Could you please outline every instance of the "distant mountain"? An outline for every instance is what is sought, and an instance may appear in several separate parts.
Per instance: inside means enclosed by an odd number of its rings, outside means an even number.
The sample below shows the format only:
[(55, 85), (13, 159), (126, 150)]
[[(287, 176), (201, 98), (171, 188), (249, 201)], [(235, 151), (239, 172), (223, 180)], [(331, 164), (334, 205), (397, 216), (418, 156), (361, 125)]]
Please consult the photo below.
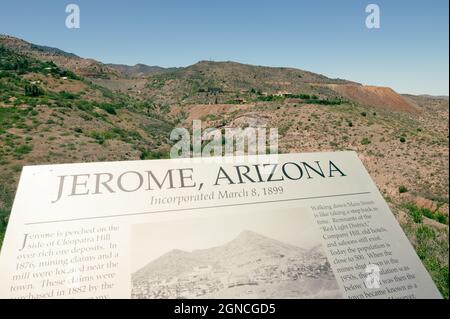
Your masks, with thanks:
[(10, 49), (16, 52), (30, 56), (43, 61), (50, 61), (56, 64), (58, 67), (69, 70), (79, 75), (87, 77), (108, 79), (122, 76), (117, 71), (95, 60), (82, 58), (72, 53), (68, 53), (59, 49), (30, 43), (20, 39), (6, 35), (0, 35), (0, 45)]
[(131, 78), (143, 78), (149, 76), (147, 75), (162, 73), (170, 71), (176, 68), (165, 68), (157, 66), (150, 66), (143, 64), (137, 64), (133, 66), (121, 64), (105, 64), (108, 66), (118, 71), (126, 77)]
[[(211, 297), (222, 295), (228, 297), (248, 296), (248, 289), (260, 297), (268, 297), (272, 295), (280, 297), (302, 297), (313, 292), (301, 291), (307, 283), (316, 282), (320, 287), (324, 282), (328, 282), (329, 288), (335, 294), (338, 289), (329, 264), (320, 246), (309, 250), (294, 246), (263, 236), (251, 231), (243, 231), (237, 238), (222, 246), (188, 252), (177, 250), (173, 250), (153, 261), (132, 275), (133, 284), (136, 297), (143, 293), (141, 289), (147, 289), (147, 293), (140, 297), (156, 297), (160, 294), (167, 294), (159, 297), (192, 297), (196, 296)], [(283, 290), (287, 284), (289, 288), (287, 292)], [(279, 287), (279, 291), (273, 287)]]
[(43, 52), (44, 53), (52, 55), (58, 55), (65, 56), (71, 58), (81, 58), (73, 53), (69, 53), (64, 51), (57, 48), (45, 46), (41, 45), (31, 44), (31, 49)]
[(444, 100), (449, 101), (449, 96), (445, 95), (430, 95), (426, 94), (420, 95), (402, 94), (402, 96), (407, 97), (413, 99), (433, 100)]

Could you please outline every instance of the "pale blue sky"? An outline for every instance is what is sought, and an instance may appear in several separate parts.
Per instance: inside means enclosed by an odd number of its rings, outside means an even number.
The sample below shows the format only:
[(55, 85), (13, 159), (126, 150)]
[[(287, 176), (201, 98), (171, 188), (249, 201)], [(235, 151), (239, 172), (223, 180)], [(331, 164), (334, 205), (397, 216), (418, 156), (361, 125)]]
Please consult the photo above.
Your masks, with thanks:
[[(0, 32), (19, 37), (34, 43), (51, 46), (105, 62), (130, 64), (141, 63), (164, 66), (186, 66), (201, 60), (231, 60), (250, 64), (295, 67), (327, 75), (356, 81), (366, 84), (389, 86), (401, 93), (448, 95), (449, 58), (448, 25), (448, 0), (397, 0), (393, 1), (359, 0), (270, 0), (229, 0), (225, 1), (205, 0), (161, 0), (133, 1), (79, 0), (66, 1), (56, 0), (41, 1), (35, 0), (0, 0)], [(365, 6), (370, 3), (377, 3), (381, 9), (381, 28), (376, 30), (365, 28)], [(70, 3), (79, 4), (81, 11), (81, 28), (76, 30), (65, 28), (65, 6)]]

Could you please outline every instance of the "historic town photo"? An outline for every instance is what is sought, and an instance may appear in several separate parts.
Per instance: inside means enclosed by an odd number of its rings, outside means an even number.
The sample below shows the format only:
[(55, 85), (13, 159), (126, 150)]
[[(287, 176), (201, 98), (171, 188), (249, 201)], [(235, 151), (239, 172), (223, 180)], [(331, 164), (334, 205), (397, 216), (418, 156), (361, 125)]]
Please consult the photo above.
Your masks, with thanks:
[(313, 223), (310, 211), (303, 208), (294, 208), (279, 210), (273, 209), (248, 212), (232, 210), (218, 214), (201, 213), (201, 217), (157, 223), (140, 224), (131, 226), (131, 247), (133, 272), (131, 276), (132, 284), (131, 296), (135, 299), (174, 298), (342, 298), (341, 293), (321, 244), (318, 231)]

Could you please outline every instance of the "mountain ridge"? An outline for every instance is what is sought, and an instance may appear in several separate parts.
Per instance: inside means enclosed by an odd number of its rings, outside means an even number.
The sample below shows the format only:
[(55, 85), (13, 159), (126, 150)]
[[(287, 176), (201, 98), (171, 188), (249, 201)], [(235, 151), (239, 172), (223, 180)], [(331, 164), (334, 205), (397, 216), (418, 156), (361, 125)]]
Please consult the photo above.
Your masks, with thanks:
[[(196, 90), (219, 89), (223, 91), (230, 90), (237, 92), (244, 90), (256, 90), (273, 94), (281, 92), (298, 93), (322, 96), (330, 99), (343, 98), (360, 103), (370, 101), (369, 106), (385, 108), (402, 112), (417, 113), (421, 110), (410, 100), (390, 89), (378, 88), (376, 95), (372, 86), (364, 86), (359, 83), (347, 80), (330, 78), (323, 75), (291, 67), (273, 67), (245, 64), (232, 61), (212, 61), (202, 60), (189, 66), (177, 68), (165, 68), (138, 63), (132, 66), (123, 64), (104, 63), (91, 59), (85, 59), (73, 54), (54, 48), (33, 44), (11, 36), (0, 35), (0, 44), (43, 59), (50, 59), (59, 66), (70, 70), (78, 74), (91, 78), (99, 84), (113, 90), (119, 90), (133, 94), (135, 88), (136, 96), (142, 95), (146, 98), (156, 99), (159, 103), (180, 103), (186, 94), (192, 94)], [(204, 99), (202, 94), (187, 99), (190, 104)], [(147, 83), (130, 81), (130, 79), (146, 79)], [(232, 94), (228, 94), (222, 98), (229, 101), (233, 98)]]
[[(135, 70), (145, 75), (158, 72), (171, 71), (179, 69), (184, 69), (207, 63), (226, 64), (232, 64), (249, 67), (272, 69), (277, 69), (291, 71), (301, 71), (307, 73), (314, 74), (333, 81), (340, 81), (350, 83), (361, 86), (387, 88), (382, 86), (366, 85), (350, 80), (338, 78), (331, 78), (324, 75), (301, 69), (295, 67), (279, 66), (268, 66), (256, 64), (241, 63), (241, 62), (229, 60), (218, 61), (206, 60), (200, 60), (197, 62), (190, 65), (178, 67), (163, 67), (156, 65), (149, 65), (145, 63), (137, 63), (133, 65), (121, 63), (105, 63), (92, 58), (82, 57), (74, 53), (65, 51), (55, 47), (37, 44), (32, 43), (14, 36), (0, 33), (0, 44), (17, 49), (26, 53), (32, 53), (33, 50), (41, 52), (45, 54), (57, 56), (59, 55), (83, 60), (92, 61), (119, 71), (120, 70), (124, 70), (124, 74), (135, 72)], [(412, 94), (409, 93), (403, 93), (400, 95), (425, 96), (432, 98), (448, 98), (447, 95)]]
[(134, 65), (107, 63), (106, 65), (122, 73), (125, 77), (132, 78), (142, 78), (147, 76), (151, 74), (166, 72), (177, 68), (166, 68), (154, 65), (154, 66), (149, 65), (141, 63), (138, 63)]

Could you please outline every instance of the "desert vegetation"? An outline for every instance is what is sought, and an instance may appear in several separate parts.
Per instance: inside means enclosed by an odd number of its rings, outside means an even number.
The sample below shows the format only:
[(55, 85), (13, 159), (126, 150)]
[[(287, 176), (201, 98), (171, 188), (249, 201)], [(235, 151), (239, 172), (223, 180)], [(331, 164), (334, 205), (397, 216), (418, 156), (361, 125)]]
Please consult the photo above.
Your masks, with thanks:
[(96, 61), (88, 61), (73, 55), (34, 46), (18, 39), (0, 36), (0, 245), (3, 238), (22, 166), (34, 164), (167, 158), (173, 141), (169, 140), (170, 131), (175, 127), (192, 127), (192, 119), (201, 119), (205, 127), (277, 127), (280, 135), (279, 151), (283, 153), (352, 150), (357, 152), (444, 296), (448, 297), (448, 142), (449, 118), (448, 99), (422, 96), (402, 96), (388, 89), (361, 86), (357, 83), (336, 79), (296, 69), (253, 66), (230, 62), (203, 61), (185, 68), (136, 68), (136, 75), (126, 66), (104, 65)]

